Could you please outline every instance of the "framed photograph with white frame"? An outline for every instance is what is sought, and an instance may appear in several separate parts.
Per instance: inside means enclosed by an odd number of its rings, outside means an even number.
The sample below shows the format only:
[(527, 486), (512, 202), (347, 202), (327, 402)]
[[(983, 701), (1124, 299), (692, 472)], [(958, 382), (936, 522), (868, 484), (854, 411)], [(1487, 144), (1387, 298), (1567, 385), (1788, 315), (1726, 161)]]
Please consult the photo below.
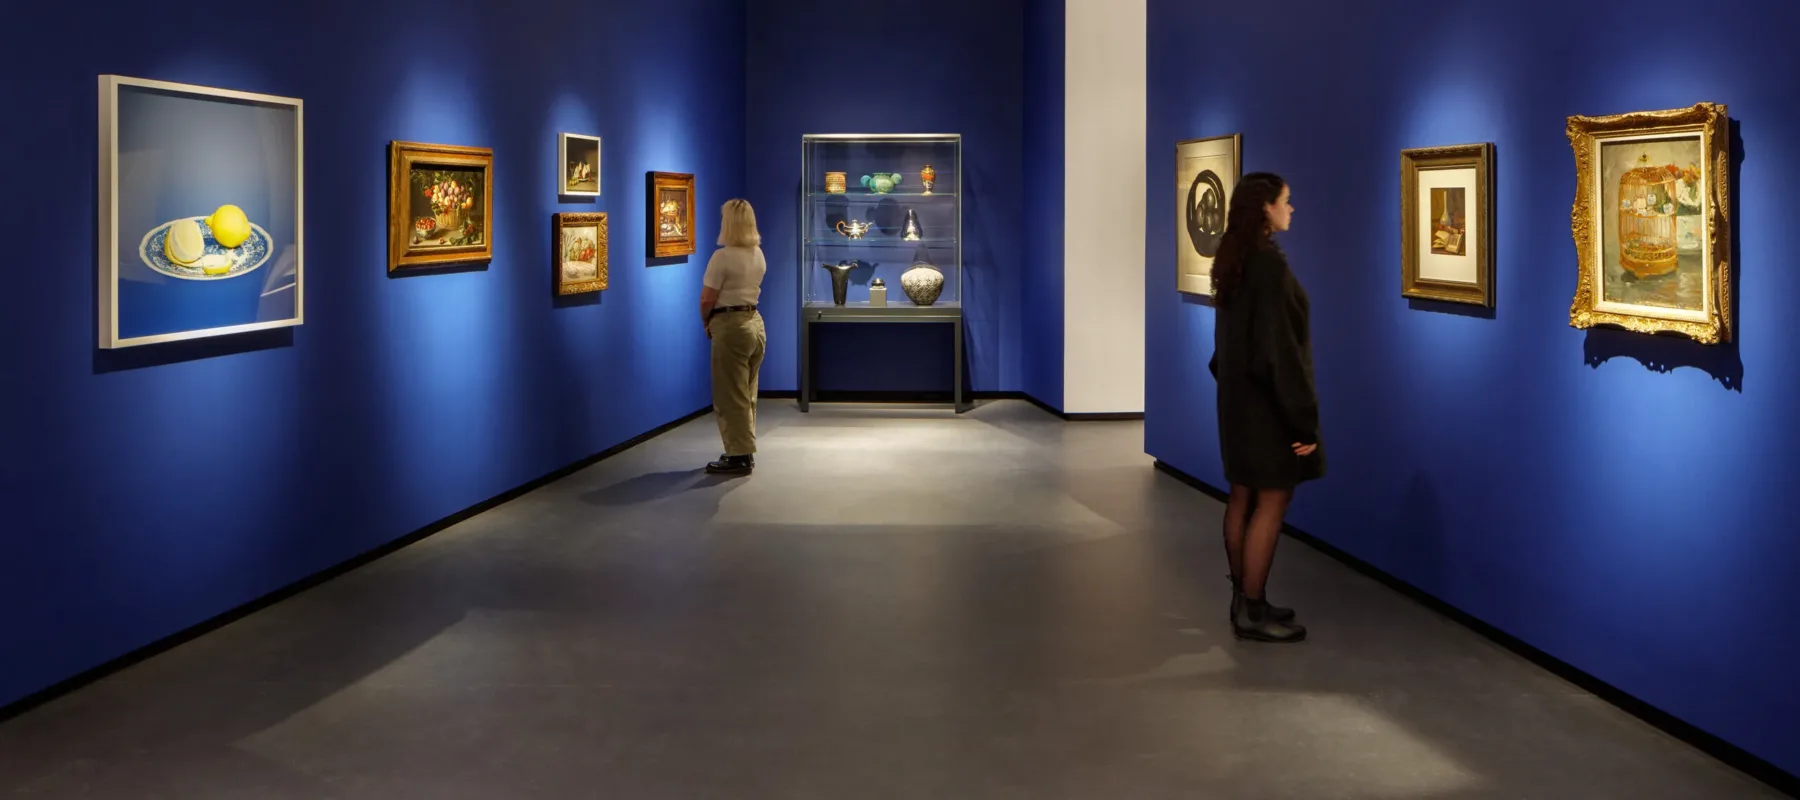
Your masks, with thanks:
[(1229, 135), (1179, 141), (1176, 145), (1176, 182), (1175, 211), (1177, 231), (1176, 260), (1179, 292), (1207, 296), (1212, 296), (1211, 269), (1226, 227), (1231, 195), (1242, 174), (1242, 134)]
[(1596, 117), (1570, 116), (1565, 127), (1577, 165), (1577, 190), (1571, 216), (1580, 272), (1570, 314), (1571, 327), (1611, 326), (1639, 333), (1683, 335), (1703, 344), (1718, 344), (1732, 339), (1729, 118), (1724, 104), (1700, 103), (1691, 107)]
[(303, 107), (300, 99), (103, 74), (98, 78), (98, 346), (111, 349), (295, 326), (303, 322)]
[(601, 137), (564, 132), (559, 134), (559, 168), (558, 187), (561, 195), (572, 197), (600, 197), (602, 192), (601, 169)]
[(1405, 150), (1401, 153), (1402, 295), (1411, 298), (1493, 307), (1493, 243), (1494, 221), (1492, 166), (1494, 144), (1481, 143)]

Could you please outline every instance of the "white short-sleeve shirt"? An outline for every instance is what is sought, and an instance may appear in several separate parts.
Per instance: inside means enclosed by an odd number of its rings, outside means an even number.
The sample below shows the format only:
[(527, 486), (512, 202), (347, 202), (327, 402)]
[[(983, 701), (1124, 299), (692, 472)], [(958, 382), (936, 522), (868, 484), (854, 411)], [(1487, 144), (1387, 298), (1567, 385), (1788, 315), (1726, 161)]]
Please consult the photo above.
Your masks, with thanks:
[(760, 247), (728, 246), (719, 248), (712, 254), (703, 277), (704, 286), (719, 290), (718, 306), (755, 305), (760, 296), (760, 286), (766, 272), (766, 261)]

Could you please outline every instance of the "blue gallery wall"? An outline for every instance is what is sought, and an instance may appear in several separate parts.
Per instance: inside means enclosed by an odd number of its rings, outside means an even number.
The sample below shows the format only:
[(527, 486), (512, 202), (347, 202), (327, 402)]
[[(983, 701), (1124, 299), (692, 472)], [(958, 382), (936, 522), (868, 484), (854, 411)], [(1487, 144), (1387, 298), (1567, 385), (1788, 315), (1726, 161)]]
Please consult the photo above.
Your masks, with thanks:
[[(804, 0), (748, 0), (746, 184), (761, 227), (770, 270), (764, 282), (763, 307), (769, 338), (761, 385), (765, 391), (798, 389), (797, 248), (801, 137), (809, 133), (959, 133), (963, 135), (963, 283), (969, 386), (974, 391), (1015, 391), (1019, 385), (1019, 288), (1021, 276), (1021, 197), (1028, 187), (1021, 174), (1023, 0), (921, 0), (900, 6)], [(832, 325), (815, 332), (816, 388), (849, 391), (949, 391), (953, 379), (947, 325)]]
[(1025, 77), (1023, 157), (1030, 180), (1024, 188), (1024, 227), (1022, 241), (1026, 275), (1021, 276), (1021, 391), (1055, 409), (1064, 407), (1065, 314), (1064, 243), (1065, 193), (1065, 56), (1066, 6), (1064, 0), (1034, 0), (1026, 4), (1024, 53)]
[[(1800, 771), (1799, 639), (1783, 627), (1800, 613), (1800, 535), (1790, 503), (1800, 434), (1800, 334), (1792, 324), (1799, 294), (1789, 188), (1800, 169), (1800, 50), (1791, 46), (1800, 8), (1788, 0), (1736, 1), (1704, 9), (1671, 0), (1644, 0), (1625, 15), (1600, 0), (1533, 0), (1512, 4), (1387, 2), (1344, 17), (1333, 2), (1298, 8), (1151, 0), (1149, 153), (1154, 172), (1176, 139), (1242, 132), (1245, 170), (1275, 170), (1292, 181), (1296, 217), (1283, 243), (1313, 300), (1317, 375), (1330, 477), (1299, 492), (1292, 523), (1626, 692), (1792, 771)], [(1569, 215), (1576, 182), (1565, 117), (1687, 106), (1699, 101), (1727, 102), (1740, 134), (1737, 185), (1738, 344), (1715, 348), (1612, 331), (1583, 332), (1567, 326), (1577, 271)], [(1408, 302), (1399, 296), (1399, 150), (1477, 140), (1497, 144), (1497, 309), (1488, 315)], [(1216, 485), (1220, 481), (1213, 382), (1206, 371), (1214, 311), (1173, 292), (1171, 215), (1150, 213), (1147, 224), (1149, 358), (1147, 444), (1150, 454)], [(1171, 202), (1165, 183), (1150, 181), (1150, 209)], [(1199, 45), (1212, 69), (1195, 69)]]
[[(217, 36), (215, 15), (201, 8), (110, 1), (95, 5), (39, 4), (6, 24), (19, 40), (2, 49), (4, 105), (30, 118), (7, 129), (11, 161), (5, 208), (14, 224), (7, 309), (0, 317), (0, 506), (0, 705), (254, 599), (708, 404), (706, 343), (693, 309), (709, 243), (688, 261), (648, 267), (644, 252), (646, 170), (696, 172), (701, 208), (744, 192), (743, 4), (735, 0), (668, 0), (655, 4), (547, 0), (528, 7), (450, 0), (421, 15), (415, 3), (375, 0), (245, 5), (232, 22), (277, 36)], [(94, 348), (96, 79), (105, 72), (298, 97), (305, 101), (306, 324), (290, 331), (110, 352)], [(400, 278), (385, 274), (386, 144), (392, 139), (489, 146), (495, 150), (495, 256), (485, 269)], [(610, 290), (560, 301), (551, 294), (549, 219), (555, 210), (609, 212)], [(604, 136), (602, 199), (560, 205), (555, 187), (558, 130)], [(716, 215), (698, 215), (700, 242), (716, 237)], [(196, 41), (220, 45), (169, 49), (163, 43)]]

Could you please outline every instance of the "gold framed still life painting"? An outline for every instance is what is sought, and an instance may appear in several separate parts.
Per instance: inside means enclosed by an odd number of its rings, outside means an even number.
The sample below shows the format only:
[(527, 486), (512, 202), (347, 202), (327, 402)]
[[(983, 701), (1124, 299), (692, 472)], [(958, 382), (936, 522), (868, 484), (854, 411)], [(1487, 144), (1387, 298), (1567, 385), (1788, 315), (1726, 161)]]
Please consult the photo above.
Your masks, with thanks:
[(594, 213), (560, 213), (553, 215), (553, 253), (557, 295), (569, 295), (600, 291), (608, 288), (608, 230), (606, 212)]
[(1411, 298), (1478, 305), (1491, 308), (1494, 302), (1492, 245), (1494, 225), (1492, 177), (1493, 143), (1402, 150), (1402, 295)]
[(1702, 103), (1688, 108), (1593, 117), (1571, 116), (1566, 127), (1576, 160), (1578, 183), (1572, 214), (1572, 229), (1580, 270), (1570, 318), (1574, 328), (1613, 326), (1640, 333), (1669, 333), (1712, 344), (1731, 340), (1729, 141), (1727, 108), (1722, 104)]
[(695, 179), (692, 174), (653, 172), (649, 174), (649, 191), (650, 255), (657, 259), (691, 254), (696, 251), (694, 228)]
[(1230, 198), (1241, 175), (1241, 133), (1181, 141), (1176, 144), (1176, 180), (1175, 193), (1177, 290), (1184, 293), (1212, 296), (1211, 270), (1226, 228)]
[(390, 241), (389, 272), (405, 268), (426, 268), (492, 260), (492, 149), (395, 141), (390, 144), (389, 237)]

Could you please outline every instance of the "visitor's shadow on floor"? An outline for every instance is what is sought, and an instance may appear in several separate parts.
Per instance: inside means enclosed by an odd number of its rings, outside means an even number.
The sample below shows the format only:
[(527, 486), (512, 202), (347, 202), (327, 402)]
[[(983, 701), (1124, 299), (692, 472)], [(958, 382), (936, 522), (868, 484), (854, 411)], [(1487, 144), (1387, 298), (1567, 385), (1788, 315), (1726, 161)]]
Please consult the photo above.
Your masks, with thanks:
[(590, 505), (603, 506), (625, 506), (645, 504), (676, 496), (684, 492), (711, 487), (734, 480), (737, 476), (706, 474), (703, 467), (684, 470), (649, 473), (614, 483), (583, 494), (581, 499)]

